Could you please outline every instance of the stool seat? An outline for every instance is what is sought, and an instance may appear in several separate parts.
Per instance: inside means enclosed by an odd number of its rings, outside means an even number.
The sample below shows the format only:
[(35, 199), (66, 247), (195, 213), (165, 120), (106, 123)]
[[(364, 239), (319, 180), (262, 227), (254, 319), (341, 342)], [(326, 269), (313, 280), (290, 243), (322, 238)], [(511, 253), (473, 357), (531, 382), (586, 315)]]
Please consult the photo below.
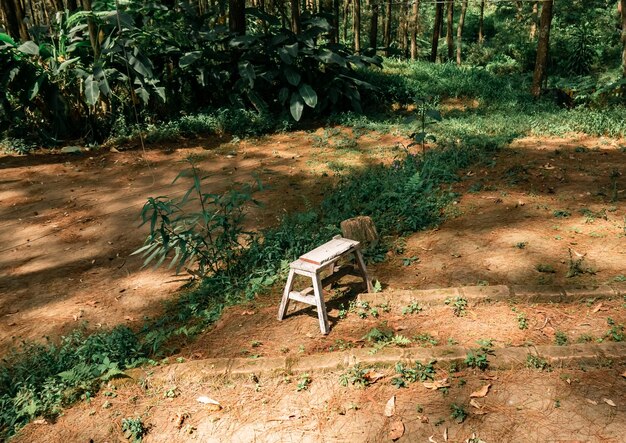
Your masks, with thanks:
[[(315, 306), (317, 310), (321, 333), (325, 334), (329, 333), (329, 324), (323, 294), (323, 287), (347, 274), (354, 273), (354, 268), (350, 266), (344, 266), (336, 270), (335, 263), (344, 256), (353, 255), (360, 272), (358, 273), (363, 277), (368, 292), (372, 292), (373, 288), (367, 272), (358, 241), (337, 236), (328, 242), (303, 255), (298, 259), (290, 263), (290, 269), (278, 314), (278, 320), (282, 320), (285, 316), (291, 300)], [(292, 291), (295, 274), (310, 278), (313, 285), (301, 291)], [(331, 274), (325, 279), (321, 280), (321, 273), (329, 268)]]

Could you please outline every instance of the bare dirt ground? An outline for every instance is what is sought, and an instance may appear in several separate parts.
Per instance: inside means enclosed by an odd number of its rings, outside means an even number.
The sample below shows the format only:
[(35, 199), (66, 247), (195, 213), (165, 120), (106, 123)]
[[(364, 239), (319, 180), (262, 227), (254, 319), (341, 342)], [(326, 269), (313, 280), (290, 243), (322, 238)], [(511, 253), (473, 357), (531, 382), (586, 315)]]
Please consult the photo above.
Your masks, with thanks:
[[(234, 181), (249, 181), (253, 171), (273, 189), (258, 197), (267, 205), (250, 213), (250, 226), (263, 227), (274, 224), (285, 211), (297, 211), (318, 200), (345, 169), (389, 161), (401, 154), (398, 136), (322, 129), (233, 143), (213, 138), (147, 149), (144, 161), (139, 150), (69, 155), (0, 158), (0, 349), (4, 350), (22, 340), (55, 337), (87, 320), (87, 328), (109, 327), (121, 323), (139, 327), (144, 316), (158, 315), (164, 302), (186, 281), (163, 271), (140, 270), (140, 260), (128, 255), (142, 244), (146, 230), (138, 227), (138, 214), (147, 196), (184, 192), (185, 186), (167, 186), (184, 166), (180, 161), (192, 154), (211, 175), (212, 186), (223, 191)], [(337, 373), (313, 374), (310, 389), (297, 393), (298, 375), (288, 381), (279, 375), (260, 381), (190, 379), (152, 388), (132, 383), (102, 392), (91, 403), (73, 406), (53, 425), (30, 424), (16, 441), (122, 441), (121, 419), (135, 415), (152, 427), (144, 441), (388, 441), (392, 421), (381, 413), (390, 395), (397, 395), (397, 411), (407, 429), (401, 441), (442, 441), (445, 428), (450, 441), (466, 441), (474, 432), (485, 441), (624, 441), (626, 383), (620, 367), (572, 373), (503, 372), (495, 374), (487, 414), (473, 413), (460, 425), (450, 419), (451, 403), (467, 403), (469, 394), (486, 381), (482, 373), (464, 373), (447, 395), (426, 390), (419, 383), (401, 391), (382, 381), (365, 390), (339, 387)], [(492, 164), (464, 171), (461, 181), (450, 188), (462, 196), (446, 210), (451, 218), (436, 229), (420, 232), (398, 242), (385, 262), (368, 266), (385, 289), (420, 289), (467, 285), (524, 284), (587, 286), (624, 281), (626, 245), (625, 155), (622, 141), (573, 135), (566, 138), (523, 138), (495, 158)], [(606, 338), (609, 315), (618, 324), (626, 322), (623, 300), (557, 305), (540, 304), (513, 306), (507, 303), (469, 306), (464, 317), (453, 316), (450, 306), (433, 307), (413, 315), (379, 312), (379, 316), (340, 315), (361, 288), (356, 281), (329, 294), (330, 335), (321, 337), (314, 311), (301, 310), (280, 323), (274, 320), (282, 287), (248, 305), (230, 308), (213, 328), (182, 349), (178, 358), (197, 359), (215, 356), (261, 357), (294, 353), (317, 353), (367, 345), (363, 336), (374, 327), (385, 325), (425, 346), (453, 342), (472, 347), (477, 339), (493, 339), (496, 347), (554, 343), (557, 330), (573, 342)], [(216, 398), (225, 406), (221, 411), (210, 411), (195, 401), (198, 394)], [(519, 313), (527, 317), (528, 329), (519, 329)], [(578, 274), (567, 277), (576, 261)]]

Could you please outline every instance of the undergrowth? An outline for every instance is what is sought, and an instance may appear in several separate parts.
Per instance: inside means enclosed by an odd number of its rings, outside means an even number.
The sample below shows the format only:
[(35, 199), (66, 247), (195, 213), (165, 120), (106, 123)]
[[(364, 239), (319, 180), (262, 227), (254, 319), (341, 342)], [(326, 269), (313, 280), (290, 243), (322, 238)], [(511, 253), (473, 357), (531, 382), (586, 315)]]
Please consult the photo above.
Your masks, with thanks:
[(63, 338), (57, 343), (27, 344), (2, 360), (0, 367), (0, 439), (7, 438), (29, 421), (39, 416), (50, 417), (57, 415), (62, 407), (80, 399), (88, 400), (97, 390), (102, 381), (118, 375), (127, 368), (177, 352), (187, 339), (198, 334), (219, 318), (225, 306), (257, 297), (286, 275), (289, 262), (338, 233), (340, 221), (358, 215), (369, 215), (374, 219), (382, 238), (415, 231), (437, 224), (444, 218), (444, 208), (456, 195), (450, 192), (447, 185), (458, 179), (457, 171), (480, 161), (488, 162), (502, 143), (502, 139), (484, 134), (456, 139), (440, 138), (440, 148), (428, 150), (424, 155), (410, 154), (388, 166), (376, 165), (364, 171), (345, 174), (319, 207), (286, 216), (278, 226), (259, 233), (250, 242), (248, 248), (241, 251), (227, 269), (220, 269), (204, 278), (199, 285), (169, 304), (161, 317), (148, 320), (138, 332), (122, 327), (88, 336), (78, 332)]

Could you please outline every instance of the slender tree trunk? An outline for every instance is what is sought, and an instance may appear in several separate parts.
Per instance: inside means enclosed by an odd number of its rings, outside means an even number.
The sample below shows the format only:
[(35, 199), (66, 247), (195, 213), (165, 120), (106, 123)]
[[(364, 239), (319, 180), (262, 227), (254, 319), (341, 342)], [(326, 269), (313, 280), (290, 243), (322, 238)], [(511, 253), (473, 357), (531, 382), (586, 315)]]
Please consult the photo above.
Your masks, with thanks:
[(530, 41), (534, 41), (534, 40), (536, 36), (537, 29), (538, 9), (538, 3), (537, 1), (533, 3), (533, 5), (531, 17), (531, 22), (529, 36)]
[(456, 59), (457, 65), (461, 66), (462, 60), (462, 36), (464, 24), (467, 8), (468, 0), (462, 0), (461, 11), (457, 28), (457, 39), (456, 46), (457, 44)]
[(78, 10), (78, 0), (66, 0), (67, 8), (70, 12), (74, 12)]
[(360, 37), (361, 21), (361, 0), (353, 0), (353, 22), (354, 44), (354, 50), (356, 53), (360, 53), (361, 49)]
[(622, 28), (621, 33), (621, 41), (623, 46), (622, 51), (622, 63), (623, 77), (626, 78), (626, 0), (620, 0), (621, 23)]
[(319, 2), (320, 12), (322, 13), (330, 18), (329, 22), (331, 26), (331, 28), (327, 36), (330, 43), (336, 43), (336, 27), (337, 25), (335, 20), (334, 9), (334, 0), (322, 0)]
[(453, 30), (454, 22), (453, 24), (454, 16), (454, 0), (447, 0), (447, 18), (446, 39), (448, 60), (452, 60), (454, 57), (454, 41)]
[(390, 51), (391, 39), (392, 5), (392, 0), (386, 0), (385, 7), (385, 14), (383, 28), (383, 41), (385, 48), (385, 56), (389, 56)]
[(340, 0), (333, 0), (333, 8), (334, 26), (333, 24), (334, 30), (334, 41), (331, 41), (331, 43), (339, 43), (339, 30), (340, 8)]
[(379, 4), (374, 0), (374, 3), (371, 4), (372, 10), (371, 19), (369, 33), (369, 45), (373, 50), (373, 54), (376, 55), (377, 43), (378, 26), (379, 8)]
[(240, 35), (245, 35), (246, 31), (245, 12), (245, 0), (229, 0), (229, 30), (233, 33)]
[(478, 39), (478, 43), (481, 44), (484, 42), (484, 18), (485, 0), (481, 0), (480, 7), (479, 20)]
[(546, 75), (547, 63), (549, 48), (549, 40), (551, 24), (553, 13), (553, 0), (547, 0), (543, 2), (541, 11), (539, 35), (539, 39), (537, 49), (537, 54), (535, 67), (533, 77), (531, 92), (537, 98), (541, 93), (541, 85)]
[(414, 0), (412, 8), (412, 22), (411, 26), (410, 47), (410, 58), (416, 61), (418, 52), (417, 41), (417, 37), (419, 30), (419, 18), (420, 0)]
[(0, 5), (2, 9), (7, 30), (8, 34), (16, 40), (21, 39), (20, 23), (12, 0), (0, 0)]
[(443, 1), (437, 1), (435, 11), (435, 16), (432, 41), (430, 61), (434, 63), (437, 59), (437, 54), (440, 32), (443, 20)]
[(400, 44), (403, 56), (407, 55), (409, 47), (408, 36), (408, 28), (409, 24), (408, 9), (408, 5), (406, 2), (402, 2), (400, 11), (398, 27), (397, 32), (397, 40)]
[(344, 0), (343, 14), (343, 39), (344, 43), (347, 43), (348, 27), (348, 17), (349, 19), (351, 0)]
[(299, 0), (291, 0), (291, 29), (294, 34), (300, 34), (301, 28), (300, 19)]

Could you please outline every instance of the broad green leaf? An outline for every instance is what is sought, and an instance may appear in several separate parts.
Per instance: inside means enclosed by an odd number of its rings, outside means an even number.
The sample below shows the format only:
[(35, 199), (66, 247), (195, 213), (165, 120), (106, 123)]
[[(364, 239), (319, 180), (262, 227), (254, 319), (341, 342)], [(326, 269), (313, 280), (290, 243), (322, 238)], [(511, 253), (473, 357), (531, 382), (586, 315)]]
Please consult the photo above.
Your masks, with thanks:
[(135, 93), (140, 97), (144, 104), (148, 104), (149, 100), (149, 92), (147, 91), (145, 87), (141, 86), (135, 89)]
[(298, 92), (293, 92), (291, 96), (290, 105), (290, 111), (293, 118), (297, 121), (301, 119), (304, 106), (304, 101)]
[(318, 97), (316, 93), (310, 85), (303, 83), (299, 88), (299, 92), (304, 101), (309, 107), (313, 108), (317, 105)]
[(72, 64), (81, 59), (79, 58), (81, 57), (76, 57), (64, 61), (61, 63), (58, 69), (59, 72), (63, 72), (65, 70)]
[(99, 82), (94, 79), (93, 75), (89, 75), (84, 81), (84, 89), (86, 101), (88, 105), (94, 106), (98, 101), (100, 93)]
[(0, 33), (0, 42), (3, 42), (11, 46), (16, 46), (16, 42), (7, 34), (3, 33)]
[(45, 75), (40, 75), (30, 89), (29, 98), (29, 100), (34, 100), (32, 99), (36, 98), (45, 79)]
[(286, 87), (284, 87), (280, 89), (279, 94), (279, 101), (282, 103), (280, 104), (284, 104), (289, 97), (289, 89)]
[(289, 65), (293, 64), (293, 58), (285, 48), (278, 48), (278, 53), (281, 59), (285, 64)]
[(427, 116), (428, 116), (434, 120), (438, 121), (442, 121), (442, 117), (439, 111), (434, 109), (429, 109), (425, 112)]
[(31, 41), (27, 41), (21, 45), (17, 48), (18, 50), (19, 51), (25, 54), (32, 55), (39, 55), (39, 47), (35, 42)]
[(253, 91), (247, 91), (246, 95), (257, 111), (260, 113), (267, 111), (267, 106), (266, 102), (255, 92)]
[(288, 67), (284, 69), (284, 74), (287, 80), (290, 84), (294, 86), (298, 86), (300, 82), (301, 78), (300, 74), (294, 70)]
[(336, 64), (346, 68), (347, 64), (346, 59), (339, 55), (327, 49), (321, 49), (318, 58), (323, 62), (329, 64)]
[(179, 67), (184, 68), (188, 67), (189, 66), (201, 58), (203, 52), (199, 51), (192, 51), (194, 52), (189, 52), (182, 56), (179, 61)]
[(296, 43), (289, 45), (285, 45), (284, 48), (289, 54), (290, 56), (295, 58), (296, 57), (298, 56), (298, 44), (296, 41)]
[(239, 73), (242, 78), (247, 80), (251, 89), (254, 85), (254, 80), (256, 79), (256, 75), (253, 67), (251, 63), (247, 61), (243, 61), (238, 64)]

